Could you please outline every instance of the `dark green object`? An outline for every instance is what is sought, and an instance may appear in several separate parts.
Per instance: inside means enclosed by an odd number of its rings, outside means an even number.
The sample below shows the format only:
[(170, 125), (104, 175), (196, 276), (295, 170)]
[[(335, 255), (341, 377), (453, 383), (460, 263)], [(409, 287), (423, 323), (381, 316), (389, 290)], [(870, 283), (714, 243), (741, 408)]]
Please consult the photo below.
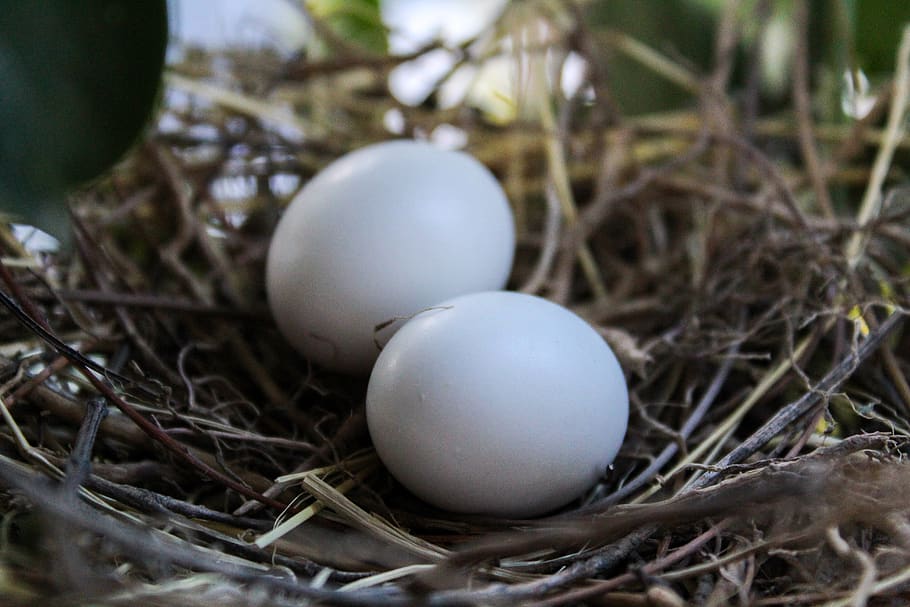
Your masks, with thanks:
[[(696, 74), (703, 74), (711, 66), (717, 15), (703, 4), (692, 0), (596, 0), (586, 5), (586, 18), (590, 27), (596, 32), (618, 31), (628, 35), (690, 69)], [(611, 51), (606, 59), (611, 93), (624, 114), (632, 115), (679, 109), (693, 105), (696, 101), (692, 94), (619, 52)]]
[(114, 164), (137, 139), (153, 109), (159, 92), (168, 36), (166, 0), (2, 0), (0, 8), (0, 206), (5, 216), (33, 223), (58, 235), (61, 226), (53, 226), (41, 217), (66, 215), (61, 202), (65, 191), (100, 175)]
[(891, 76), (894, 72), (896, 55), (904, 26), (910, 24), (910, 3), (905, 0), (860, 0), (855, 3), (855, 16), (856, 58), (860, 68), (873, 77), (884, 75)]

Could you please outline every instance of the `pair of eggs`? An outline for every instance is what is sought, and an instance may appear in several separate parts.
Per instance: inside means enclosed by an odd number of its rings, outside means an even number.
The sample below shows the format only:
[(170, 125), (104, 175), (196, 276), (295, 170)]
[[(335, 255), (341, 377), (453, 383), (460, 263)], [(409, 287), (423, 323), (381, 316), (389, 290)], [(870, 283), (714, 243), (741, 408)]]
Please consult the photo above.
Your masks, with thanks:
[(265, 280), (272, 313), (282, 334), (311, 361), (350, 374), (370, 375), (366, 400), (368, 429), (380, 459), (404, 487), (431, 504), (452, 511), (517, 518), (535, 516), (563, 506), (594, 485), (614, 458), (625, 434), (628, 416), (628, 395), (620, 366), (610, 348), (589, 324), (565, 308), (538, 297), (502, 291), (510, 273), (515, 245), (513, 217), (506, 197), (492, 173), (468, 154), (443, 150), (426, 143), (402, 140), (371, 145), (339, 158), (309, 181), (285, 212), (271, 241)]

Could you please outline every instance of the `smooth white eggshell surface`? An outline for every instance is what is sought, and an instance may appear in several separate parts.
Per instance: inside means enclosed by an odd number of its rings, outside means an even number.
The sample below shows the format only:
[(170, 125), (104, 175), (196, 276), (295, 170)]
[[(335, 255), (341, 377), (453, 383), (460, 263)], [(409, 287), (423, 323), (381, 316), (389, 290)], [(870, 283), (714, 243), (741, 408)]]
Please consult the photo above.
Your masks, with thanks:
[(537, 516), (571, 502), (594, 484), (616, 456), (626, 431), (629, 411), (627, 387), (619, 363), (608, 345), (588, 323), (567, 309), (539, 297), (503, 291), (464, 295), (441, 303), (409, 320), (389, 341), (376, 362), (369, 383), (366, 404), (369, 431), (378, 454), (391, 473), (418, 497), (445, 510), (517, 518)]
[[(343, 372), (367, 375), (380, 350), (374, 342), (374, 327), (395, 317), (407, 317), (434, 303), (463, 293), (502, 288), (510, 273), (515, 243), (513, 219), (505, 194), (492, 174), (474, 158), (464, 153), (443, 150), (422, 142), (400, 140), (371, 145), (337, 159), (307, 183), (288, 208), (275, 230), (268, 255), (266, 281), (268, 297), (273, 316), (285, 337), (311, 360)], [(393, 333), (397, 325), (375, 335), (382, 343)]]

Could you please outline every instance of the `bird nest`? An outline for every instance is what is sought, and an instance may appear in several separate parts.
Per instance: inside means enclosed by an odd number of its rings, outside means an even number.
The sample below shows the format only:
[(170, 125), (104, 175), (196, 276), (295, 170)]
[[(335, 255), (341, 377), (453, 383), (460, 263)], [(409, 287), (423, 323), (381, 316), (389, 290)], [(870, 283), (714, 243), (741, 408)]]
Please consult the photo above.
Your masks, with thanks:
[[(730, 69), (740, 15), (723, 13), (713, 67), (703, 74), (619, 32), (599, 36), (579, 20), (526, 9), (506, 11), (493, 32), (526, 45), (464, 44), (458, 65), (479, 64), (506, 55), (524, 69), (511, 122), (498, 125), (466, 102), (447, 108), (402, 105), (387, 92), (389, 71), (438, 48), (434, 44), (405, 57), (374, 56), (344, 47), (324, 60), (280, 60), (266, 53), (189, 54), (166, 75), (167, 92), (157, 125), (109, 177), (71, 196), (74, 249), (68, 254), (36, 253), (3, 228), (2, 293), (7, 312), (0, 325), (0, 604), (300, 605), (483, 604), (863, 604), (875, 597), (907, 598), (910, 587), (910, 470), (903, 460), (910, 431), (910, 335), (901, 329), (910, 293), (910, 205), (901, 187), (910, 41), (898, 48), (896, 76), (867, 117), (845, 124), (817, 123), (811, 112), (806, 50), (797, 45), (790, 103), (765, 115), (755, 85), (731, 94)], [(270, 234), (294, 191), (323, 166), (346, 151), (389, 137), (389, 115), (402, 136), (432, 137), (447, 129), (496, 174), (509, 194), (517, 220), (518, 250), (509, 288), (546, 296), (586, 318), (612, 346), (627, 373), (631, 405), (630, 429), (618, 458), (592, 491), (559, 512), (534, 521), (496, 520), (434, 511), (398, 486), (372, 454), (364, 416), (365, 381), (311, 366), (280, 337), (265, 306), (263, 270)], [(609, 54), (621, 54), (688, 92), (692, 109), (628, 117), (610, 103)], [(589, 62), (584, 86), (567, 98), (546, 74), (553, 57), (572, 51)]]

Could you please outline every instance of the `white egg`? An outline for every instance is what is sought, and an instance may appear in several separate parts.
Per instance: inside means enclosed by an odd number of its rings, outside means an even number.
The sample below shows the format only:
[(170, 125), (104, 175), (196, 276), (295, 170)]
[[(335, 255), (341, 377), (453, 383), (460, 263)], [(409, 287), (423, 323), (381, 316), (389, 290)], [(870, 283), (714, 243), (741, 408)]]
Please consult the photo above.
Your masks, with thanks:
[(369, 383), (366, 404), (369, 431), (378, 454), (391, 473), (414, 494), (433, 505), (450, 511), (518, 518), (538, 516), (571, 502), (596, 483), (616, 456), (626, 431), (629, 412), (627, 387), (620, 365), (608, 345), (588, 323), (567, 309), (539, 297), (505, 291), (468, 294), (443, 302), (409, 320), (389, 341), (376, 362)]
[(513, 217), (505, 194), (493, 175), (479, 161), (464, 153), (439, 149), (428, 143), (402, 140), (371, 145), (339, 158), (309, 181), (289, 206), (276, 229), (268, 253), (266, 281), (269, 302), (275, 321), (286, 338), (313, 362), (348, 373), (367, 375), (380, 351), (375, 341), (385, 342), (401, 322), (376, 333), (375, 326), (398, 317), (407, 317), (444, 299), (471, 292), (503, 288), (510, 272), (515, 244)]

